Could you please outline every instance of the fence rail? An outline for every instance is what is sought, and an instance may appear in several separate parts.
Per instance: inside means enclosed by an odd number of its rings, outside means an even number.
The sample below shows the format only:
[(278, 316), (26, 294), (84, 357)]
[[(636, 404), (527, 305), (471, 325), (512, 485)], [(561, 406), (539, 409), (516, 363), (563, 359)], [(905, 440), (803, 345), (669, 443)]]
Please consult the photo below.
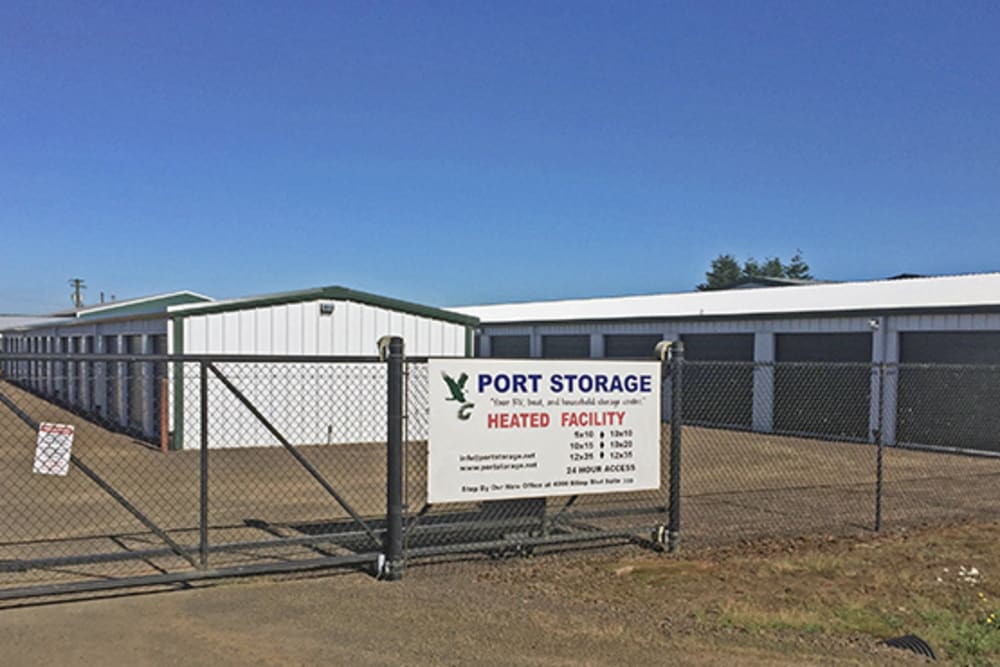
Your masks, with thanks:
[[(844, 534), (1000, 516), (1000, 367), (918, 364), (759, 363), (685, 361), (681, 346), (664, 366), (659, 488), (647, 491), (480, 502), (431, 504), (427, 500), (429, 387), (428, 359), (404, 358), (398, 340), (390, 346), (388, 358), (219, 355), (0, 355), (0, 599), (146, 585), (170, 585), (203, 578), (338, 566), (367, 567), (380, 576), (398, 579), (407, 564), (457, 556), (494, 558), (602, 542), (629, 542), (676, 551), (683, 544), (706, 544), (821, 533)], [(66, 476), (32, 473), (40, 423), (74, 424), (72, 456)]]

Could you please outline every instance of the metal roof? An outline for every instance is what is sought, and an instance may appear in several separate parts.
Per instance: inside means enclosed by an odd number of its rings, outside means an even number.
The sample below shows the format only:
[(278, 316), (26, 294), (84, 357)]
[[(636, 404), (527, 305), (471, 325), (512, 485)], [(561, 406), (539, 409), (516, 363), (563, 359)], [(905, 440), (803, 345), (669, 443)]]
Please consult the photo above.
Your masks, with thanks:
[(202, 303), (173, 306), (168, 308), (169, 315), (176, 317), (181, 317), (233, 311), (323, 299), (349, 301), (468, 326), (478, 326), (478, 321), (474, 316), (400, 300), (338, 286), (327, 286), (318, 288)]
[(82, 308), (76, 311), (75, 315), (77, 319), (89, 319), (138, 315), (161, 312), (167, 310), (170, 306), (183, 304), (212, 302), (211, 297), (190, 291), (184, 290), (173, 292), (110, 302)]
[(762, 288), (613, 297), (455, 307), (455, 311), (477, 317), (485, 324), (633, 319), (698, 318), (712, 317), (741, 318), (813, 314), (820, 315), (867, 312), (999, 308), (1000, 304), (1000, 272), (897, 280), (884, 280)]
[(69, 317), (60, 317), (29, 315), (14, 315), (0, 314), (0, 331), (17, 329), (44, 325), (59, 324), (74, 321)]

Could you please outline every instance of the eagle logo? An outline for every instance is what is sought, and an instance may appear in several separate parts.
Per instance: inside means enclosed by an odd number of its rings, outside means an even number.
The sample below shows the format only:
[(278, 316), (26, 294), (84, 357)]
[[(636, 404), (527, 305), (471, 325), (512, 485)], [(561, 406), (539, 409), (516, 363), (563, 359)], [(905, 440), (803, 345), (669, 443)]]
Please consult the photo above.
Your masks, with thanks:
[(442, 376), (448, 388), (450, 396), (444, 400), (451, 401), (455, 401), (461, 404), (457, 415), (460, 420), (468, 420), (471, 415), (471, 410), (475, 405), (467, 401), (465, 394), (465, 386), (468, 380), (468, 374), (464, 372), (459, 376), (457, 380), (442, 371)]

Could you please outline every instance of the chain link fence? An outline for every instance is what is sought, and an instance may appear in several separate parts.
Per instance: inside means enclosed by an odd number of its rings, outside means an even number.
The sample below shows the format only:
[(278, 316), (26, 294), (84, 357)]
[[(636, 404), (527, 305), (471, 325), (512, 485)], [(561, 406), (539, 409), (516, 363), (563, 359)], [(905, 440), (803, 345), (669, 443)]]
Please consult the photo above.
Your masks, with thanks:
[[(386, 501), (386, 366), (376, 359), (327, 359), (147, 357), (94, 356), (82, 357), (28, 357), (4, 360), (0, 391), (0, 479), (4, 510), (0, 515), (0, 598), (179, 582), (206, 577), (296, 570), (335, 565), (374, 565), (382, 557)], [(42, 423), (68, 424), (74, 427), (71, 458), (65, 475), (32, 473)], [(54, 452), (55, 442), (42, 442)]]
[(1000, 416), (1000, 369), (977, 366), (942, 366), (897, 364), (684, 362), (684, 405), (682, 497), (685, 543), (712, 544), (771, 537), (861, 532), (1000, 517), (1000, 431), (991, 426)]
[[(308, 569), (337, 565), (366, 567), (394, 579), (405, 564), (453, 558), (496, 558), (598, 543), (631, 542), (654, 548), (720, 544), (774, 537), (865, 532), (1000, 517), (1000, 367), (901, 364), (685, 362), (681, 353), (663, 365), (663, 420), (659, 442), (660, 486), (654, 490), (462, 503), (427, 503), (430, 379), (426, 359), (404, 359), (398, 345), (386, 361), (370, 358), (330, 358), (86, 355), (8, 355), (0, 359), (0, 479), (4, 510), (0, 515), (0, 599), (151, 584), (174, 584), (205, 577)], [(32, 473), (41, 423), (73, 424), (72, 458), (66, 476)], [(629, 436), (609, 430), (590, 434), (610, 456), (616, 441)]]

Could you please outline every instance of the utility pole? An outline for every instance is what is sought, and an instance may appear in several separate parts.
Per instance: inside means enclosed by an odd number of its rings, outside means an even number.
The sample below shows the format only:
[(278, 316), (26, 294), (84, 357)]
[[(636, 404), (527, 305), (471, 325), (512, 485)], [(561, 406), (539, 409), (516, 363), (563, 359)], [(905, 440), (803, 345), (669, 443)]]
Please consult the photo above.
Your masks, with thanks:
[(69, 280), (69, 284), (73, 287), (73, 293), (71, 297), (75, 308), (83, 308), (83, 303), (82, 290), (87, 289), (83, 279), (79, 278), (74, 278)]

